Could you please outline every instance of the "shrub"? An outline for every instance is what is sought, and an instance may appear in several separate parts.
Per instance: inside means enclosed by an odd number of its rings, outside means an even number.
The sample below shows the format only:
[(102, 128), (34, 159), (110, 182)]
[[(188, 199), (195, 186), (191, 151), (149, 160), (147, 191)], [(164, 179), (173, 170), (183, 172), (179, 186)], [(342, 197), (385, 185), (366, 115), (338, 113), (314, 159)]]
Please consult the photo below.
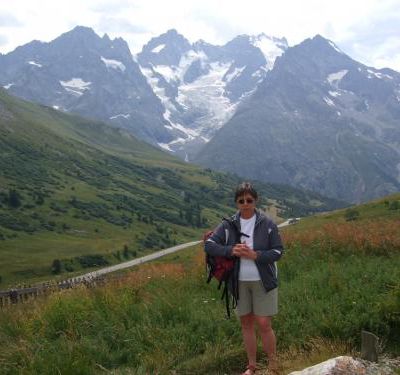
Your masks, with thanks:
[(66, 231), (70, 229), (71, 229), (69, 225), (65, 223), (62, 224), (62, 228), (65, 232)]
[(35, 203), (38, 205), (43, 205), (44, 203), (44, 198), (42, 194), (40, 193), (39, 193), (36, 198)]
[(391, 210), (396, 210), (400, 209), (400, 201), (393, 201), (391, 202), (390, 203), (388, 209)]
[(103, 257), (105, 256), (98, 254), (92, 254), (90, 255), (86, 255), (74, 258), (80, 263), (80, 265), (84, 268), (92, 267), (96, 266), (107, 265), (110, 263)]
[(9, 191), (8, 198), (8, 205), (12, 208), (17, 208), (21, 206), (21, 198), (18, 192), (14, 189), (10, 189)]
[(67, 272), (72, 272), (76, 269), (74, 268), (72, 263), (66, 263), (65, 262), (64, 267)]
[(124, 245), (123, 253), (123, 257), (126, 259), (130, 258), (129, 257), (129, 250), (127, 245)]
[(345, 217), (346, 221), (353, 221), (358, 219), (360, 215), (360, 214), (357, 210), (353, 208), (350, 208), (345, 211)]
[(60, 260), (58, 259), (54, 259), (52, 263), (52, 267), (51, 267), (53, 275), (54, 274), (59, 274), (61, 273), (62, 265)]

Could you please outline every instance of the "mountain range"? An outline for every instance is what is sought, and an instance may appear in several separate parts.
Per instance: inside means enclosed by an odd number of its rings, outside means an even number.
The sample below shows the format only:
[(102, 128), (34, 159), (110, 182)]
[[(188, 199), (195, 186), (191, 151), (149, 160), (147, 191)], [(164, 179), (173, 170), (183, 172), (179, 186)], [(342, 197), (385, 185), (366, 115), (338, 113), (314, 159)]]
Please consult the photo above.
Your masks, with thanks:
[(194, 156), (218, 131), (233, 115), (239, 103), (251, 94), (273, 66), (276, 58), (281, 55), (289, 47), (285, 39), (270, 38), (263, 34), (253, 37), (245, 35), (238, 36), (223, 46), (214, 46), (201, 40), (192, 44), (174, 30), (168, 32), (150, 40), (143, 48), (142, 52), (137, 57), (142, 71), (165, 107), (164, 117), (170, 122), (169, 129), (174, 133), (174, 141), (159, 146), (174, 152), (188, 160), (192, 160)]
[(254, 94), (239, 106), (233, 116), (198, 154), (196, 159), (199, 163), (223, 170), (228, 170), (250, 177), (308, 188), (328, 196), (340, 197), (345, 200), (357, 202), (400, 190), (400, 74), (390, 69), (379, 70), (367, 67), (353, 60), (342, 52), (333, 44), (319, 35), (289, 49), (276, 62), (274, 68), (258, 86)]
[(77, 27), (48, 43), (34, 41), (0, 57), (0, 84), (11, 94), (61, 110), (108, 122), (187, 160), (212, 168), (234, 172), (246, 178), (253, 178), (310, 189), (328, 196), (356, 202), (398, 191), (400, 187), (400, 74), (390, 69), (376, 69), (357, 62), (345, 54), (332, 42), (320, 36), (305, 40), (297, 46), (289, 47), (287, 41), (262, 34), (255, 36), (241, 35), (222, 46), (211, 45), (201, 40), (192, 44), (174, 29), (149, 41), (137, 56), (132, 56), (126, 43), (120, 38), (112, 40), (106, 35), (101, 38), (89, 28)]

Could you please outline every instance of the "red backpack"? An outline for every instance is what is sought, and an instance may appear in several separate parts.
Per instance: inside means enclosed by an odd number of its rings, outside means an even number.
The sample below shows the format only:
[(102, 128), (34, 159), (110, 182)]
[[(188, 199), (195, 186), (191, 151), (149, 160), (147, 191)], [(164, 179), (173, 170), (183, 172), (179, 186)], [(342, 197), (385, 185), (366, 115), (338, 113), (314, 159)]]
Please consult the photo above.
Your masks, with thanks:
[[(212, 256), (206, 253), (206, 266), (208, 273), (207, 283), (209, 283), (213, 277), (217, 279), (219, 283), (218, 289), (220, 289), (223, 282), (228, 280), (234, 267), (234, 259), (227, 258), (222, 256)], [(214, 231), (207, 231), (203, 236), (203, 241), (204, 243), (213, 235)]]
[[(235, 308), (237, 304), (238, 294), (238, 289), (236, 280), (233, 279), (234, 266), (237, 259), (236, 257), (232, 258), (228, 258), (223, 256), (213, 256), (206, 253), (206, 267), (208, 274), (207, 283), (209, 283), (213, 277), (219, 281), (218, 288), (220, 290), (223, 283), (224, 285), (221, 300), (225, 298), (227, 317), (230, 318), (230, 308), (228, 286), (231, 284), (232, 299), (231, 308)], [(224, 218), (223, 220), (228, 222), (236, 230), (238, 237), (235, 241), (240, 242), (240, 235), (242, 235), (234, 223), (230, 220)], [(214, 231), (209, 231), (203, 234), (203, 241), (204, 243), (213, 235)], [(226, 245), (228, 241), (228, 238), (226, 238)]]

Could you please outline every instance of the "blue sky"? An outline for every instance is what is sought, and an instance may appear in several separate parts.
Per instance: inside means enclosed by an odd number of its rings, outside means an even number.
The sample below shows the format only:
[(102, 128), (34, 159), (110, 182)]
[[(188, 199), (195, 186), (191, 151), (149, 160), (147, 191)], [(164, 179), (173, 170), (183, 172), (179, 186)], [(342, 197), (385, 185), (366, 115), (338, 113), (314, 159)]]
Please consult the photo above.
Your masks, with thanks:
[(286, 37), (290, 45), (295, 45), (307, 38), (319, 34), (335, 42), (342, 50), (353, 58), (367, 65), (379, 68), (388, 67), (400, 71), (400, 0), (338, 0), (334, 1), (314, 0), (281, 0), (277, 1), (261, 0), (109, 0), (70, 0), (66, 1), (48, 0), (0, 0), (0, 53), (6, 53), (34, 39), (48, 42), (77, 25), (92, 27), (101, 37), (105, 32), (111, 37), (121, 37), (127, 41), (133, 54), (139, 52), (144, 44), (152, 37), (157, 36), (172, 28), (176, 29), (192, 42), (201, 39), (213, 44), (223, 44), (240, 34), (256, 35), (262, 32), (271, 36)]

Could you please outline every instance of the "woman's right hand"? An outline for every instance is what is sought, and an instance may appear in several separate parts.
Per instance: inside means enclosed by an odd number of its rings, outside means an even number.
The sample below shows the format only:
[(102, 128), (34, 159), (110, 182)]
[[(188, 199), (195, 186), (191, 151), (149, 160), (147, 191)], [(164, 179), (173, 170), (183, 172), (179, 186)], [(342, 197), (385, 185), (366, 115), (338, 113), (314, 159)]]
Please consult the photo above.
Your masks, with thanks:
[(234, 246), (232, 250), (232, 255), (240, 257), (245, 253), (247, 253), (249, 249), (247, 245), (244, 242), (243, 244), (239, 243)]
[(234, 256), (248, 258), (246, 259), (256, 260), (257, 258), (257, 252), (252, 249), (245, 244), (238, 244), (233, 247), (232, 253)]

